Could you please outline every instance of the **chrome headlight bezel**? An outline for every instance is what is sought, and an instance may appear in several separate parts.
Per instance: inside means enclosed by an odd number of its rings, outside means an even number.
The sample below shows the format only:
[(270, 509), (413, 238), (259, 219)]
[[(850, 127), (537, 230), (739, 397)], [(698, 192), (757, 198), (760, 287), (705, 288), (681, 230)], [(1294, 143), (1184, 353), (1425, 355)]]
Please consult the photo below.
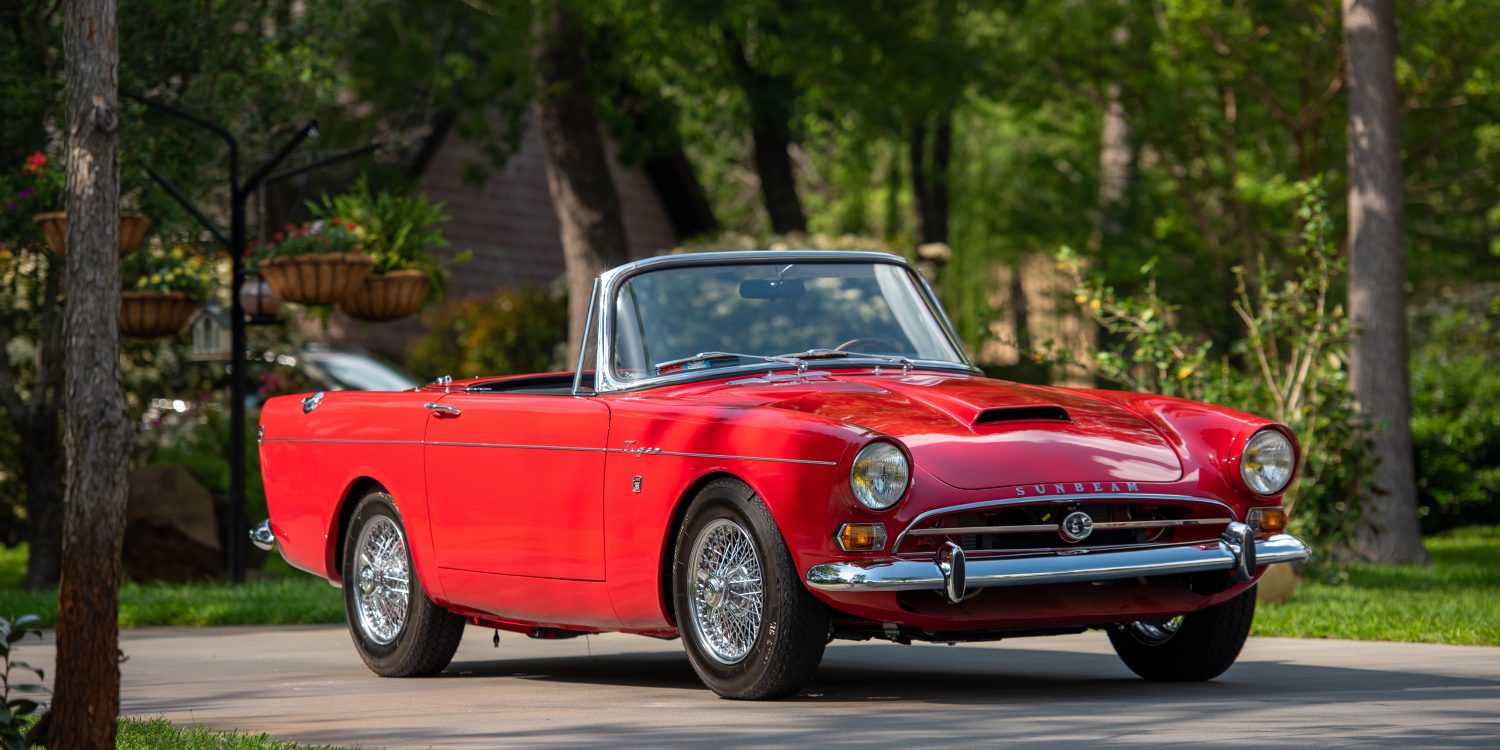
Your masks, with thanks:
[(1245, 443), (1238, 460), (1240, 478), (1245, 487), (1258, 496), (1273, 496), (1285, 491), (1295, 474), (1297, 461), (1297, 452), (1293, 441), (1279, 429), (1265, 428), (1253, 434)]
[(897, 504), (905, 495), (911, 483), (911, 463), (905, 451), (895, 443), (887, 440), (876, 440), (863, 447), (856, 455), (850, 469), (849, 486), (855, 498), (866, 508), (877, 511), (887, 510)]

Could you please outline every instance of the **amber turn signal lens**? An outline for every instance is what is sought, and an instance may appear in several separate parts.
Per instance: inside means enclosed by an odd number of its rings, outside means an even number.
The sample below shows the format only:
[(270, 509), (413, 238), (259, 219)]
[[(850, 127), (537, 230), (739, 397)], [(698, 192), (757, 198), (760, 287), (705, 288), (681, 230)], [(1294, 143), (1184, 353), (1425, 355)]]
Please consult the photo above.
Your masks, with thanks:
[(884, 548), (886, 541), (886, 532), (882, 523), (845, 523), (840, 527), (835, 535), (840, 547), (845, 551), (876, 551)]
[(1279, 533), (1286, 529), (1287, 519), (1285, 509), (1278, 507), (1271, 508), (1256, 508), (1249, 510), (1248, 525), (1262, 533)]

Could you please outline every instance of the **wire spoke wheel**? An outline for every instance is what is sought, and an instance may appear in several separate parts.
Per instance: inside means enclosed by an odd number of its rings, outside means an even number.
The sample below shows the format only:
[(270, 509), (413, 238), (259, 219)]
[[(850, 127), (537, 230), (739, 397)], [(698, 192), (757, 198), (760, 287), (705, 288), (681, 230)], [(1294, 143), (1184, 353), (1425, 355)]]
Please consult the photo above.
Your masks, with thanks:
[(402, 532), (395, 522), (385, 516), (375, 516), (361, 531), (356, 543), (353, 582), (358, 624), (364, 635), (376, 644), (387, 645), (396, 640), (405, 626), (410, 600), (410, 575), (406, 545)]
[(751, 652), (760, 634), (765, 593), (760, 556), (748, 531), (733, 520), (721, 517), (706, 525), (696, 539), (689, 559), (692, 567), (691, 590), (688, 600), (691, 612), (692, 625), (699, 640), (710, 657), (723, 664), (737, 664)]

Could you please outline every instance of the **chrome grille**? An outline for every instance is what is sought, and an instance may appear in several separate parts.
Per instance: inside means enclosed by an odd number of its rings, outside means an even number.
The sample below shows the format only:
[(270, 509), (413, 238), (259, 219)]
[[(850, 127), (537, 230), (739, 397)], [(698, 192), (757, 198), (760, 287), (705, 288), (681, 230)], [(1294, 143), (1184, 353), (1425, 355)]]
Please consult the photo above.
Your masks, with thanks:
[[(1063, 553), (1080, 550), (1098, 551), (1196, 543), (1217, 539), (1235, 517), (1231, 509), (1220, 501), (1182, 496), (1150, 495), (1087, 495), (998, 501), (924, 513), (898, 537), (893, 551), (897, 554), (929, 554), (951, 540), (969, 554)], [(1059, 531), (1065, 518), (1081, 511), (1092, 521), (1092, 531), (1082, 540), (1071, 541)]]

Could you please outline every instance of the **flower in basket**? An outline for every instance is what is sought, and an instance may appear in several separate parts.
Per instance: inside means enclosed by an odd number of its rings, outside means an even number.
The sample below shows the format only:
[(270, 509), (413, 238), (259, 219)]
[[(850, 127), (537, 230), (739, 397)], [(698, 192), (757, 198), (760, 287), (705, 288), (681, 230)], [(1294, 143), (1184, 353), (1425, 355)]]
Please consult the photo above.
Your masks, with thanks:
[(125, 290), (165, 294), (181, 293), (198, 302), (204, 301), (213, 293), (216, 270), (208, 259), (188, 246), (178, 243), (165, 245), (154, 242), (144, 250), (126, 258), (122, 263), (122, 275)]
[[(424, 195), (371, 191), (367, 177), (362, 177), (349, 192), (334, 196), (324, 195), (320, 202), (307, 204), (312, 214), (337, 224), (344, 221), (359, 239), (364, 251), (372, 258), (371, 276), (379, 276), (398, 271), (418, 271), (429, 281), (428, 301), (441, 298), (447, 290), (448, 268), (429, 250), (447, 245), (440, 226), (450, 218), (442, 211), (442, 204), (429, 201)], [(469, 255), (466, 251), (449, 262), (462, 262)]]
[(0, 240), (25, 246), (41, 240), (40, 230), (33, 224), (32, 215), (62, 209), (66, 190), (66, 176), (60, 164), (40, 150), (29, 155), (18, 168), (7, 169), (0, 173), (0, 228)]
[(361, 241), (356, 231), (358, 227), (354, 222), (335, 217), (301, 224), (288, 224), (273, 234), (269, 242), (264, 242), (252, 247), (251, 262), (257, 265), (273, 259), (323, 254), (352, 254), (361, 252)]

